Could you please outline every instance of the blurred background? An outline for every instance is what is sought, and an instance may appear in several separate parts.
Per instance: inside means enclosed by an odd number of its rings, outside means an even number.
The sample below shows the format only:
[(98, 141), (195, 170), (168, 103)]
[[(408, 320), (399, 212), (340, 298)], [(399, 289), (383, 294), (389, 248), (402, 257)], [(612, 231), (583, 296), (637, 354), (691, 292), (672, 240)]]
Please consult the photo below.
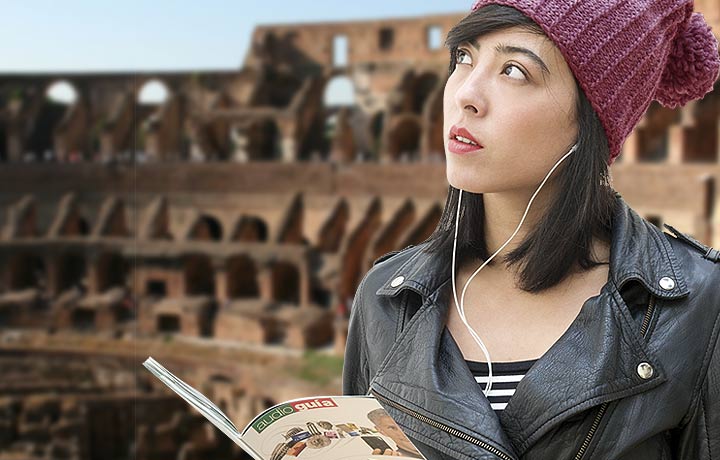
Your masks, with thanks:
[[(448, 191), (444, 168), (442, 98), (450, 57), (443, 45), (447, 31), (469, 11), (471, 1), (274, 2), (268, 5), (210, 0), (205, 2), (68, 2), (34, 1), (6, 3), (0, 36), (0, 296), (0, 459), (234, 459), (249, 458), (139, 365), (150, 355), (210, 397), (241, 427), (264, 408), (294, 397), (341, 394), (341, 371), (349, 311), (359, 281), (378, 256), (425, 240), (437, 224)], [(710, 246), (720, 247), (720, 123), (720, 98), (716, 91), (677, 110), (666, 109), (654, 102), (624, 145), (622, 154), (611, 169), (614, 187), (633, 208), (658, 227), (667, 222)], [(695, 1), (716, 33), (720, 30), (720, 0)]]

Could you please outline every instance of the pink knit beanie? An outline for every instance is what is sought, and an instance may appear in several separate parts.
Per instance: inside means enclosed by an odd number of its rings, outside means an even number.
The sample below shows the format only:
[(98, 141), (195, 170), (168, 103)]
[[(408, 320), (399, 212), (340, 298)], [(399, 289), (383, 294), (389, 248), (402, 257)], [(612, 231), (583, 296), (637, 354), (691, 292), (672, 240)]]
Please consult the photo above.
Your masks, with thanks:
[(720, 69), (718, 43), (701, 13), (693, 13), (693, 0), (475, 0), (472, 11), (489, 4), (498, 4), (514, 7), (535, 21), (560, 50), (599, 117), (606, 133), (610, 150), (609, 165), (620, 153), (622, 144), (654, 99), (667, 108), (681, 107), (691, 100), (699, 99), (712, 90)]

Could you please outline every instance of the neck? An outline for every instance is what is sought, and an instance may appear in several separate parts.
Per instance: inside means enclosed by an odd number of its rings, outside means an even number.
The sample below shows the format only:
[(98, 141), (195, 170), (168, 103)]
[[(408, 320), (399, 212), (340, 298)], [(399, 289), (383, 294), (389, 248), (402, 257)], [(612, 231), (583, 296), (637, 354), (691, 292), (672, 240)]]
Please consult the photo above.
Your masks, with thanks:
[[(483, 198), (485, 229), (485, 236), (490, 256), (501, 247), (511, 236), (515, 231), (523, 216), (534, 191), (522, 190), (497, 193), (483, 193)], [(492, 260), (498, 262), (507, 254), (519, 246), (526, 236), (532, 232), (548, 208), (550, 199), (550, 183), (546, 183), (533, 201), (524, 220), (517, 233), (508, 243)]]

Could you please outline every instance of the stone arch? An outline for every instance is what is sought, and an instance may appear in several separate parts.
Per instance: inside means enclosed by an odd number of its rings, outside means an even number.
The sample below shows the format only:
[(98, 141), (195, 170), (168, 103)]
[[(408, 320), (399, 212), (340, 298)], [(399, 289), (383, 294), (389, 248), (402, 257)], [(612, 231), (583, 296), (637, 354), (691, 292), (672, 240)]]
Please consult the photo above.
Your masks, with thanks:
[(227, 297), (231, 299), (240, 298), (256, 298), (260, 296), (260, 290), (257, 281), (257, 268), (255, 263), (248, 255), (237, 255), (229, 258), (226, 263), (227, 283)]
[(281, 133), (275, 120), (266, 118), (264, 119), (256, 120), (251, 123), (247, 131), (248, 135), (248, 147), (247, 145), (248, 158), (252, 161), (259, 161), (268, 160), (273, 161), (280, 160), (282, 156), (280, 141)]
[(198, 217), (190, 232), (189, 239), (205, 241), (221, 241), (223, 237), (223, 230), (220, 221), (216, 218), (207, 214), (203, 214)]
[(97, 261), (97, 288), (98, 292), (103, 292), (113, 287), (120, 286), (126, 286), (126, 281), (129, 269), (129, 264), (120, 254), (111, 252), (106, 252), (101, 254)]
[(183, 257), (183, 269), (185, 290), (185, 294), (189, 296), (200, 295), (215, 295), (215, 279), (213, 266), (210, 258), (203, 254), (192, 254)]
[(42, 258), (31, 253), (23, 252), (12, 256), (7, 266), (7, 286), (9, 290), (19, 290), (36, 287), (42, 287), (46, 279), (46, 265)]
[(260, 217), (247, 215), (241, 217), (238, 222), (232, 238), (233, 241), (258, 242), (264, 242), (268, 240), (268, 226)]
[(290, 262), (282, 261), (276, 261), (270, 265), (272, 284), (272, 297), (275, 301), (287, 303), (300, 304), (300, 276), (298, 268)]
[(404, 116), (399, 118), (389, 133), (389, 141), (388, 150), (390, 158), (395, 161), (402, 160), (416, 160), (419, 158), (420, 138), (422, 132), (419, 120), (415, 117)]

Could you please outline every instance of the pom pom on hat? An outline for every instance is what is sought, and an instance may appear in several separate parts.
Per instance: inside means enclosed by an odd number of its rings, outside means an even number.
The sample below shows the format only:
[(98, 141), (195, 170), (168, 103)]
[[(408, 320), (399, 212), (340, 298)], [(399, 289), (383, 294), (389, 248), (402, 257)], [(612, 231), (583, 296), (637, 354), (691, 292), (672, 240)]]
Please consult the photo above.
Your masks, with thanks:
[(683, 106), (689, 101), (701, 98), (712, 90), (720, 69), (720, 57), (718, 53), (718, 43), (711, 30), (700, 13), (693, 13), (687, 22), (685, 27), (679, 30), (671, 49), (666, 66), (662, 74), (659, 86), (655, 94), (655, 99), (664, 106), (670, 108), (675, 108)]

